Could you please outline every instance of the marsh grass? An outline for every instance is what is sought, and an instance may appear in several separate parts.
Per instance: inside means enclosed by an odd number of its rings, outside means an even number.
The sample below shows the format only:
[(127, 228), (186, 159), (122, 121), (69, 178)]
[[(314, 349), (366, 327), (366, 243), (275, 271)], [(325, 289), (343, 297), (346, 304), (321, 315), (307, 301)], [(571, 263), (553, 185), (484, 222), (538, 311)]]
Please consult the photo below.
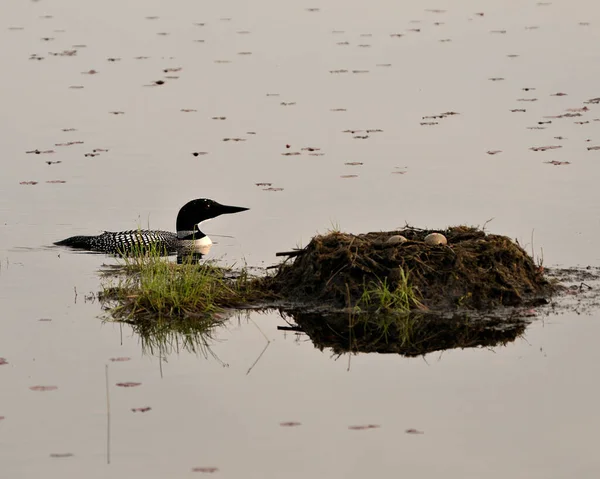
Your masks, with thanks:
[(406, 313), (412, 310), (419, 309), (425, 309), (425, 307), (418, 298), (418, 294), (409, 282), (409, 275), (401, 266), (398, 270), (398, 280), (395, 287), (391, 287), (387, 278), (381, 279), (364, 284), (364, 290), (355, 307), (360, 311), (364, 309), (371, 310), (375, 309), (377, 313), (384, 313), (395, 312)]
[(212, 317), (201, 320), (194, 318), (167, 318), (163, 317), (141, 320), (125, 321), (131, 325), (132, 331), (140, 337), (142, 353), (149, 355), (167, 356), (173, 353), (178, 353), (185, 351), (201, 355), (207, 358), (212, 357), (218, 359), (210, 347), (214, 340), (214, 331), (229, 315), (213, 315)]
[[(100, 296), (113, 318), (119, 320), (134, 320), (141, 321), (152, 318), (157, 321), (190, 320), (197, 322), (211, 321), (229, 308), (241, 307), (265, 296), (258, 286), (257, 280), (250, 275), (246, 267), (236, 271), (231, 267), (218, 266), (215, 262), (207, 261), (199, 264), (191, 257), (184, 257), (179, 265), (164, 257), (163, 252), (150, 247), (122, 257), (122, 263), (115, 269), (105, 272), (106, 277)], [(185, 330), (187, 323), (184, 321), (179, 325)], [(161, 330), (158, 324), (157, 331)]]
[[(370, 341), (375, 344), (381, 344), (396, 343), (400, 347), (407, 347), (415, 342), (415, 335), (418, 318), (414, 312), (390, 312), (375, 314), (364, 313), (353, 315), (351, 327), (354, 334), (350, 336), (353, 340), (348, 350), (359, 350), (360, 339), (370, 336)], [(361, 334), (357, 334), (356, 328), (361, 328)]]

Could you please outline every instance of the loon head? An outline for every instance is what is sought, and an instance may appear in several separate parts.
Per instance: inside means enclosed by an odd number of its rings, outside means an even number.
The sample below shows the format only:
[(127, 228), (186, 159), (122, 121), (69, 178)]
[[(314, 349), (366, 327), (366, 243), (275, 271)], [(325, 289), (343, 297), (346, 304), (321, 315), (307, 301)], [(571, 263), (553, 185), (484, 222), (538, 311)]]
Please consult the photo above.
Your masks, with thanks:
[(199, 238), (206, 236), (198, 229), (198, 224), (206, 220), (225, 214), (231, 214), (247, 210), (250, 208), (224, 205), (218, 203), (210, 199), (202, 198), (193, 200), (184, 205), (180, 210), (177, 217), (176, 227), (178, 236), (181, 239), (191, 236)]

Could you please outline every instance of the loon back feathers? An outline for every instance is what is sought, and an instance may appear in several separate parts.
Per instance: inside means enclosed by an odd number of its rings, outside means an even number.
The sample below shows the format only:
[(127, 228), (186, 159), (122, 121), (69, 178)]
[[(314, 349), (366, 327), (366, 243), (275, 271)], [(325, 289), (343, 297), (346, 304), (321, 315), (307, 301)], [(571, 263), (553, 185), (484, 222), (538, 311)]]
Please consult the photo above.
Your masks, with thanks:
[(188, 246), (192, 246), (190, 242), (178, 239), (177, 235), (171, 232), (158, 230), (129, 230), (131, 231), (113, 232), (108, 232), (95, 236), (74, 236), (58, 242), (54, 243), (55, 245), (72, 247), (71, 248), (115, 254), (119, 254), (143, 250), (154, 249), (160, 252), (175, 252)]
[(211, 243), (210, 239), (197, 227), (203, 221), (225, 214), (230, 214), (247, 210), (249, 208), (223, 205), (209, 199), (201, 198), (186, 203), (179, 211), (176, 222), (177, 228), (177, 233), (158, 230), (132, 230), (120, 232), (108, 232), (95, 236), (74, 236), (53, 244), (66, 247), (115, 254), (125, 254), (141, 250), (154, 249), (161, 253), (171, 253), (184, 251), (199, 246), (205, 246)]

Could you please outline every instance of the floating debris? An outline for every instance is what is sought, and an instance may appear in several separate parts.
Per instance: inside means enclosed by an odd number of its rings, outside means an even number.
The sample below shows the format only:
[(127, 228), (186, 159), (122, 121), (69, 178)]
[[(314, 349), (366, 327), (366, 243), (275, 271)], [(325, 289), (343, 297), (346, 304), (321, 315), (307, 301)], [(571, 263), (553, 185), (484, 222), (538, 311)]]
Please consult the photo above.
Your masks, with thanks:
[(121, 387), (127, 388), (132, 387), (136, 387), (141, 385), (143, 383), (135, 382), (119, 382), (121, 383), (117, 383), (116, 386)]
[(495, 155), (502, 152), (502, 150), (488, 150), (486, 153), (489, 155)]
[(61, 52), (53, 53), (55, 52), (49, 52), (50, 55), (55, 56), (76, 56), (78, 52), (77, 50), (64, 50)]
[(551, 145), (549, 146), (532, 147), (528, 149), (535, 151), (544, 151), (562, 148), (562, 146), (560, 145)]
[(108, 359), (112, 362), (124, 362), (129, 361), (132, 359), (129, 357), (113, 357)]
[(348, 426), (348, 429), (351, 430), (364, 430), (380, 428), (381, 426), (373, 424), (369, 424), (367, 425), (358, 425)]
[(135, 408), (131, 408), (131, 411), (135, 413), (135, 412), (139, 412), (144, 413), (149, 411), (153, 408), (149, 407), (139, 407)]
[(561, 161), (554, 160), (550, 161), (544, 162), (545, 163), (557, 166), (566, 165), (572, 164), (568, 161)]
[(55, 153), (55, 150), (42, 150), (36, 149), (34, 150), (26, 151), (26, 154), (51, 154)]
[(36, 185), (39, 183), (36, 181), (22, 181), (18, 184), (23, 185)]
[(219, 469), (215, 467), (194, 467), (193, 469), (192, 467), (192, 472), (212, 473), (217, 472)]
[(53, 391), (58, 389), (58, 387), (56, 386), (36, 385), (38, 386), (31, 386), (29, 389), (33, 391), (43, 392), (48, 391)]
[[(192, 152), (192, 155), (196, 157), (201, 155), (205, 155), (209, 153), (204, 151), (199, 151), (197, 152)], [(225, 139), (224, 141), (226, 141)]]
[(413, 428), (410, 428), (405, 430), (405, 433), (410, 434), (415, 434), (419, 435), (420, 434), (424, 434), (424, 432)]

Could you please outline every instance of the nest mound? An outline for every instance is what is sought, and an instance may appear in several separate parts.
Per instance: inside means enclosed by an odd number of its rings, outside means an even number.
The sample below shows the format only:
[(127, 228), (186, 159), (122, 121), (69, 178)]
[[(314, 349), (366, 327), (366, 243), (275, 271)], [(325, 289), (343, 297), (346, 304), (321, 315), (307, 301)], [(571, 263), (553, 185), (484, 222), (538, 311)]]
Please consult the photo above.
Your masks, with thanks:
[[(276, 275), (271, 278), (271, 289), (290, 301), (327, 307), (348, 308), (358, 304), (367, 287), (384, 284), (393, 291), (406, 281), (420, 302), (419, 307), (428, 310), (485, 309), (501, 306), (522, 306), (548, 296), (553, 292), (554, 286), (544, 278), (543, 270), (525, 250), (506, 236), (488, 234), (474, 227), (459, 226), (440, 231), (407, 228), (399, 231), (375, 232), (358, 235), (336, 232), (314, 237), (304, 249), (288, 254), (295, 257), (293, 261), (287, 260), (280, 266)], [(442, 233), (447, 239), (448, 245), (431, 246), (424, 242), (424, 237), (433, 232)], [(408, 241), (398, 244), (385, 243), (393, 235), (403, 235)]]

